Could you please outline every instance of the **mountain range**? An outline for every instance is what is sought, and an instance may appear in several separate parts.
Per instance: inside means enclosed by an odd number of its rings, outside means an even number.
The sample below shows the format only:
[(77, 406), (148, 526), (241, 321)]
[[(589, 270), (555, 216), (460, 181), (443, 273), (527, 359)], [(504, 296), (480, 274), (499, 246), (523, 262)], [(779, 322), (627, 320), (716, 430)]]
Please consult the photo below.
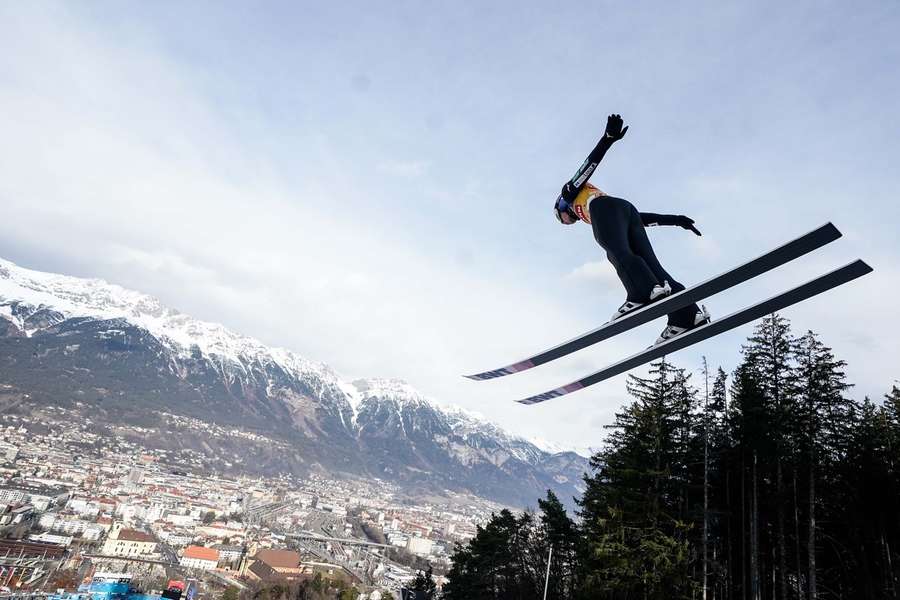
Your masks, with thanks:
[(221, 325), (198, 320), (163, 305), (153, 297), (102, 281), (33, 271), (0, 259), (0, 408), (11, 405), (76, 407), (96, 421), (154, 426), (165, 413), (266, 434), (291, 451), (254, 454), (254, 463), (242, 467), (262, 473), (291, 472), (298, 475), (314, 472), (340, 476), (375, 477), (396, 483), (413, 493), (432, 493), (446, 490), (463, 491), (514, 506), (532, 505), (550, 488), (568, 503), (579, 494), (587, 461), (582, 455), (523, 439), (470, 412), (428, 399), (403, 381), (384, 379), (345, 381), (328, 366), (231, 331)]

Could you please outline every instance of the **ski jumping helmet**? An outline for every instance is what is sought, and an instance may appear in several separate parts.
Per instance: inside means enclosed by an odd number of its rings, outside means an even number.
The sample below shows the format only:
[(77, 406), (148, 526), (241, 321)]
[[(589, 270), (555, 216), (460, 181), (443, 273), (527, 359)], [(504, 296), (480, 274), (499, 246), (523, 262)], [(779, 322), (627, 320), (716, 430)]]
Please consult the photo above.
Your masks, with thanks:
[(559, 222), (567, 225), (576, 223), (580, 220), (571, 204), (565, 200), (561, 193), (554, 205), (554, 214)]

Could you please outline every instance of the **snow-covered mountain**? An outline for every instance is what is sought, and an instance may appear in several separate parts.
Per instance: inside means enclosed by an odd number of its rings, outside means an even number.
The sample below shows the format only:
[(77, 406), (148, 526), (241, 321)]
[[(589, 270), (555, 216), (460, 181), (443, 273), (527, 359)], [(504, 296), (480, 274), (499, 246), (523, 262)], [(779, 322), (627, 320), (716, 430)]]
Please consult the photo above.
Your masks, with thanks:
[(99, 279), (85, 279), (24, 269), (4, 259), (0, 259), (0, 314), (19, 326), (27, 336), (40, 329), (41, 321), (27, 321), (27, 311), (13, 312), (12, 306), (17, 303), (27, 307), (48, 309), (67, 319), (82, 317), (107, 320), (122, 319), (149, 332), (177, 356), (189, 356), (195, 346), (205, 355), (237, 364), (262, 360), (274, 360), (293, 370), (328, 370), (324, 365), (307, 361), (286, 350), (271, 348), (252, 338), (234, 333), (219, 324), (201, 321), (164, 306), (154, 297), (126, 289)]
[(418, 489), (463, 489), (513, 504), (532, 503), (550, 487), (565, 499), (577, 494), (586, 462), (581, 455), (531, 443), (463, 409), (439, 405), (402, 381), (379, 379), (344, 381), (328, 366), (230, 331), (221, 325), (198, 320), (162, 305), (153, 297), (102, 281), (32, 271), (0, 259), (0, 387), (30, 395), (31, 402), (85, 402), (93, 397), (103, 410), (142, 418), (162, 410), (269, 432), (287, 441), (297, 452), (281, 469), (317, 469), (383, 477)]

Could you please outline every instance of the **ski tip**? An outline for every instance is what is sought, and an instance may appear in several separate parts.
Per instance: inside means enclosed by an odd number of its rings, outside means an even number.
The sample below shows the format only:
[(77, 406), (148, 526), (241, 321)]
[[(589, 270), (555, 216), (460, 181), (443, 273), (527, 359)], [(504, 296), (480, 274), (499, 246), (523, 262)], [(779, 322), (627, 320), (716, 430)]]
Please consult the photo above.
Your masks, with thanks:
[(528, 405), (536, 404), (542, 402), (565, 395), (584, 388), (586, 386), (579, 381), (551, 390), (547, 392), (515, 401), (518, 403)]
[(859, 272), (860, 276), (873, 272), (874, 268), (867, 263), (861, 259), (857, 259), (851, 263), (856, 269)]
[(471, 375), (464, 375), (464, 377), (472, 380), (481, 381), (502, 377), (526, 370), (537, 366), (532, 360), (526, 360), (502, 368)]
[(824, 230), (828, 233), (830, 238), (835, 239), (842, 237), (842, 234), (833, 223), (829, 221), (824, 224), (820, 229)]
[(476, 381), (483, 381), (500, 377), (501, 377), (509, 373), (502, 373), (503, 369), (497, 369), (499, 370), (485, 372), (471, 375), (464, 375), (465, 378)]

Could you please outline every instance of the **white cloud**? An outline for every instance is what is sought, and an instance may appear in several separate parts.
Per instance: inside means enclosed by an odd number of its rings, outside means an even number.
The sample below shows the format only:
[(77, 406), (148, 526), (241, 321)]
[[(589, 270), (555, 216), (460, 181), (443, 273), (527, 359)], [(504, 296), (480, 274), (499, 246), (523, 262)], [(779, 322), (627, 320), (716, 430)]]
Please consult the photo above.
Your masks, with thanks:
[(566, 275), (566, 278), (578, 281), (600, 281), (606, 286), (614, 287), (618, 286), (622, 287), (613, 265), (607, 261), (602, 261), (593, 261), (582, 264), (571, 271)]

